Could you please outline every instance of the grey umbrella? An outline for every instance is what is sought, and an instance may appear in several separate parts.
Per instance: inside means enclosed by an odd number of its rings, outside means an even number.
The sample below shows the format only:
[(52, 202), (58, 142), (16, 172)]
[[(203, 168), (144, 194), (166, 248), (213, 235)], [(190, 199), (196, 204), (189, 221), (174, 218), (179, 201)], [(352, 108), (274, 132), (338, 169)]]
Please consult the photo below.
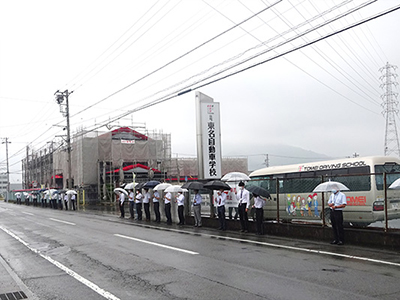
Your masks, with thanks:
[(210, 181), (205, 184), (204, 183), (204, 188), (210, 189), (213, 190), (219, 190), (221, 189), (226, 190), (230, 190), (231, 188), (229, 185), (224, 182), (217, 180), (213, 180), (211, 181)]
[(258, 186), (252, 185), (248, 185), (250, 186), (246, 186), (246, 189), (250, 192), (259, 196), (261, 196), (265, 198), (271, 198), (270, 193), (264, 188)]
[(159, 184), (160, 184), (160, 182), (155, 180), (153, 180), (146, 182), (143, 186), (143, 188), (153, 188)]
[(203, 183), (196, 181), (191, 181), (193, 182), (188, 182), (182, 185), (182, 188), (190, 189), (194, 190), (198, 190), (203, 189), (204, 185)]

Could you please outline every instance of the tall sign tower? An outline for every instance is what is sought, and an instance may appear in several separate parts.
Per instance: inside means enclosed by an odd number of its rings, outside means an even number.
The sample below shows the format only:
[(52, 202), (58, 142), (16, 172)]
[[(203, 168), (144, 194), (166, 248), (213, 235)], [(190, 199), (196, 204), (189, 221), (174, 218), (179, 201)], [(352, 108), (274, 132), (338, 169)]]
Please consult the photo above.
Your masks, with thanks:
[(393, 154), (398, 157), (400, 157), (400, 150), (399, 141), (396, 123), (396, 118), (395, 118), (398, 113), (398, 101), (397, 99), (398, 93), (394, 92), (394, 87), (398, 84), (396, 80), (397, 74), (393, 73), (397, 67), (388, 63), (379, 70), (384, 74), (380, 78), (382, 81), (381, 88), (383, 88), (385, 92), (382, 96), (383, 101), (382, 105), (384, 109), (382, 113), (386, 118), (385, 135), (384, 156), (389, 156)]

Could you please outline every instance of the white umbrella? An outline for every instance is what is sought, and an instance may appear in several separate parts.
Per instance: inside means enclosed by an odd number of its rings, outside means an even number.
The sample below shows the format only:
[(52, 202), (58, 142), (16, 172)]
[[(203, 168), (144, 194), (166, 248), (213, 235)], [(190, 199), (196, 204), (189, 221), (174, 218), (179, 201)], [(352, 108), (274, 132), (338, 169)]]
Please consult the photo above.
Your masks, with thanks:
[(400, 178), (396, 180), (389, 186), (389, 189), (400, 189)]
[(77, 192), (74, 190), (68, 190), (67, 189), (66, 194), (70, 195), (68, 194), (75, 194), (76, 196)]
[(221, 181), (236, 182), (244, 181), (248, 181), (251, 180), (249, 176), (244, 173), (240, 172), (232, 172), (225, 174), (221, 179)]
[(318, 185), (313, 191), (314, 192), (329, 192), (333, 189), (340, 190), (348, 190), (350, 189), (343, 184), (339, 182), (333, 181), (328, 181)]
[(168, 187), (165, 190), (165, 192), (173, 192), (171, 193), (180, 192), (184, 192), (184, 190), (180, 187), (182, 186), (176, 185), (172, 185)]
[(172, 186), (171, 184), (167, 183), (161, 183), (159, 184), (153, 188), (153, 190), (160, 191), (164, 190), (169, 187)]
[(17, 197), (21, 196), (21, 194), (22, 193), (18, 192), (16, 193), (15, 194), (16, 198)]
[(121, 188), (115, 188), (114, 191), (114, 193), (118, 193), (116, 192), (121, 193), (125, 193), (123, 194), (128, 195), (128, 193), (125, 189)]
[(23, 192), (24, 197), (28, 197), (30, 195), (26, 192)]
[(123, 188), (126, 190), (133, 190), (138, 183), (131, 182), (133, 183), (129, 183)]

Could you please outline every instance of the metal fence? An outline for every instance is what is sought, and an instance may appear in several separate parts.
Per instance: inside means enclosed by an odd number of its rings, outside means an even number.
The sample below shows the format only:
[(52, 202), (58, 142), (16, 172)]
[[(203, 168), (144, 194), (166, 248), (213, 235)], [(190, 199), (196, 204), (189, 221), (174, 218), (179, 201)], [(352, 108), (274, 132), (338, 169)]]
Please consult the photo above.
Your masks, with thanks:
[(342, 192), (346, 195), (347, 201), (347, 205), (344, 211), (344, 221), (346, 225), (358, 227), (381, 227), (387, 230), (390, 228), (400, 228), (400, 190), (388, 188), (394, 181), (400, 177), (400, 173), (377, 173), (355, 174), (340, 174), (333, 176), (315, 176), (317, 177), (304, 176), (300, 173), (283, 175), (277, 178), (268, 178), (253, 180), (247, 184), (257, 185), (266, 189), (271, 193), (271, 197), (264, 208), (264, 215), (267, 220), (274, 220), (278, 222), (319, 223), (325, 226), (330, 224), (330, 210), (327, 204), (331, 192), (321, 193), (317, 193), (313, 192), (316, 186), (321, 183), (329, 180), (342, 183), (350, 189)]

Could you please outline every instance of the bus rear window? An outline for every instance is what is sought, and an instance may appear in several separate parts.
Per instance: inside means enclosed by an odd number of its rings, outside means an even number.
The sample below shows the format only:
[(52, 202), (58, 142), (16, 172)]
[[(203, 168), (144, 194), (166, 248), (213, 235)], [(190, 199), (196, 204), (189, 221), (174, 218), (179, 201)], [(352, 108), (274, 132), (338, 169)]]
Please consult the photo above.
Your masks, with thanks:
[(395, 163), (388, 163), (390, 164), (379, 165), (375, 165), (375, 173), (378, 173), (375, 175), (376, 185), (378, 190), (383, 190), (384, 181), (383, 177), (383, 173), (386, 173), (387, 188), (391, 184), (397, 179), (400, 178), (400, 165), (399, 165)]

